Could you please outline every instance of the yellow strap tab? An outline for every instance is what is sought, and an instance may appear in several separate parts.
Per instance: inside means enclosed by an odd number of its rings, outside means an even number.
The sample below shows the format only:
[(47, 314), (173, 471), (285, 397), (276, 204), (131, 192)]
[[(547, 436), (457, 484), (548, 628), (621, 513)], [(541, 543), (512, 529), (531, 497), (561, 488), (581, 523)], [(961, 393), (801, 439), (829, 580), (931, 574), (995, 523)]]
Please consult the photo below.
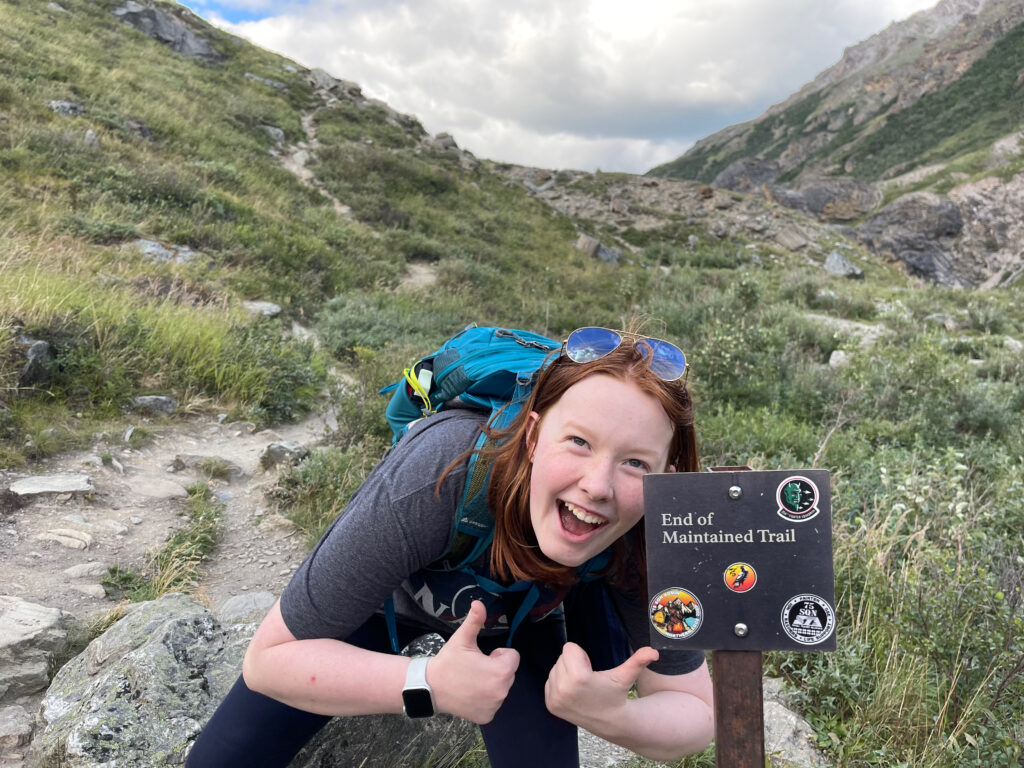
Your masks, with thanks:
[(414, 366), (404, 370), (403, 374), (406, 381), (412, 389), (414, 393), (420, 397), (424, 404), (422, 408), (423, 413), (427, 415), (435, 413), (429, 395), (429, 388), (432, 381), (432, 372), (425, 369), (421, 370), (418, 376), (414, 373)]

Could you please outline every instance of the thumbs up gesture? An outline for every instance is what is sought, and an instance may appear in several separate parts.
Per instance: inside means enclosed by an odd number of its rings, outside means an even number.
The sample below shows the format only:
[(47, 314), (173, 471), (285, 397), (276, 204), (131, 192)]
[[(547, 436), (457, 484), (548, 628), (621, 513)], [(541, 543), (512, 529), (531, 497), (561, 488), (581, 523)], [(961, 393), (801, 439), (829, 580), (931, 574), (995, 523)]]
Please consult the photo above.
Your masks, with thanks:
[(605, 718), (614, 717), (614, 712), (627, 704), (627, 695), (643, 670), (658, 657), (658, 652), (650, 647), (641, 648), (622, 664), (610, 670), (594, 672), (587, 654), (579, 645), (570, 642), (565, 644), (561, 656), (550, 672), (545, 688), (545, 702), (551, 713), (577, 725), (586, 727), (591, 718), (598, 717)]
[(511, 688), (519, 662), (519, 653), (513, 649), (499, 648), (486, 655), (480, 649), (476, 641), (487, 617), (482, 602), (474, 601), (466, 618), (427, 667), (427, 681), (433, 691), (435, 703), (439, 710), (462, 717), (478, 724), (485, 724), (491, 721)]

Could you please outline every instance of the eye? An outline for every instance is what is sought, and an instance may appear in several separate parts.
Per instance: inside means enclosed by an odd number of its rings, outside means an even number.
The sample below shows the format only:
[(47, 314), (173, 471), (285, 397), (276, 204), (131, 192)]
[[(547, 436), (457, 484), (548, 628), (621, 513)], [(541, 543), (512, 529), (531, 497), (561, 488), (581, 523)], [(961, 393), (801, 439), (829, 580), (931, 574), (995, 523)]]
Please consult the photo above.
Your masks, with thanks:
[(587, 441), (581, 437), (575, 436), (570, 436), (569, 441), (574, 445), (581, 447), (587, 447)]
[(638, 469), (642, 471), (647, 472), (650, 470), (649, 465), (644, 461), (640, 459), (627, 459), (626, 464), (631, 468)]

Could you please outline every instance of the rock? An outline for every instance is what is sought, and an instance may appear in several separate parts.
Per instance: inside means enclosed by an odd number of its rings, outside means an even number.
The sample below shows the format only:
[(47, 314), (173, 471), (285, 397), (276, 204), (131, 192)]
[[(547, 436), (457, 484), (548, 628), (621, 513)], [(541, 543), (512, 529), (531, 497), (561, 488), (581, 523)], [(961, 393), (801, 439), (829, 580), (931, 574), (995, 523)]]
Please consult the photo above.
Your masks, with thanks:
[(275, 595), (269, 592), (257, 592), (237, 595), (227, 599), (214, 614), (217, 620), (223, 624), (254, 623), (260, 623), (276, 600)]
[(52, 100), (47, 102), (47, 106), (52, 110), (63, 116), (79, 116), (84, 115), (86, 111), (84, 107), (76, 103), (64, 100)]
[(766, 195), (772, 200), (782, 205), (814, 216), (822, 221), (838, 223), (858, 219), (871, 211), (882, 201), (882, 193), (879, 187), (868, 182), (850, 178), (834, 178), (824, 177), (803, 182), (796, 188), (789, 188), (774, 184), (766, 186)]
[[(256, 627), (252, 624), (220, 625), (204, 608), (184, 595), (177, 594), (129, 607), (129, 613), (58, 672), (43, 701), (34, 748), (41, 764), (72, 768), (94, 768), (98, 766), (182, 765), (191, 742), (234, 682), (240, 670), (243, 652)], [(425, 764), (433, 755), (465, 753), (476, 740), (477, 728), (470, 723), (446, 715), (417, 721), (396, 715), (333, 719), (291, 764), (292, 768), (357, 765), (367, 768)]]
[(781, 172), (778, 163), (774, 161), (766, 161), (753, 157), (746, 157), (735, 161), (718, 174), (711, 183), (713, 187), (746, 193), (758, 190), (764, 185), (774, 182)]
[(109, 570), (109, 566), (105, 563), (97, 561), (83, 563), (68, 567), (63, 572), (68, 576), (72, 578), (80, 578), (100, 576)]
[(855, 229), (858, 239), (874, 252), (903, 262), (910, 273), (937, 283), (953, 287), (964, 287), (964, 282), (956, 272), (951, 254), (953, 240), (963, 229), (963, 219), (957, 205), (932, 193), (916, 192), (898, 198)]
[(430, 148), (442, 151), (452, 149), (457, 150), (458, 146), (454, 138), (448, 133), (442, 132), (425, 142)]
[(187, 246), (174, 244), (167, 244), (143, 238), (139, 238), (122, 246), (121, 251), (138, 253), (145, 260), (155, 263), (163, 263), (172, 262), (180, 264), (188, 263), (194, 260), (199, 253)]
[(589, 257), (594, 256), (601, 245), (600, 241), (596, 238), (582, 233), (578, 238), (575, 244), (575, 248), (580, 251), (585, 255)]
[(284, 131), (277, 127), (270, 125), (265, 125), (265, 124), (258, 127), (277, 145), (283, 144), (286, 137)]
[(32, 720), (28, 712), (20, 706), (13, 705), (0, 708), (0, 754), (7, 751), (16, 749), (29, 743), (32, 731)]
[(73, 622), (72, 616), (62, 610), (28, 602), (16, 597), (0, 595), (0, 703), (9, 702), (22, 696), (34, 694), (45, 690), (49, 682), (49, 667), (51, 659), (65, 647), (69, 630)]
[(360, 86), (353, 82), (335, 78), (331, 75), (322, 69), (317, 68), (309, 71), (309, 80), (315, 87), (335, 94), (339, 96), (345, 96), (351, 99), (358, 100), (362, 100), (362, 94)]
[(580, 768), (614, 768), (623, 767), (635, 764), (636, 755), (629, 750), (606, 741), (584, 729), (580, 728), (578, 732), (578, 737)]
[(300, 443), (288, 441), (269, 444), (260, 455), (260, 464), (265, 470), (280, 464), (296, 465), (309, 456), (310, 450)]
[(157, 8), (141, 4), (133, 0), (129, 0), (121, 7), (112, 12), (119, 18), (148, 36), (171, 47), (176, 52), (186, 57), (209, 62), (220, 62), (224, 57), (215, 50), (208, 41), (192, 29), (185, 19), (198, 26), (194, 16), (185, 9), (176, 9), (177, 16)]
[(88, 533), (74, 529), (60, 528), (37, 534), (34, 538), (41, 541), (52, 541), (68, 549), (76, 549), (80, 550), (89, 548), (93, 542), (92, 536)]
[(19, 345), (29, 344), (25, 352), (26, 360), (18, 379), (19, 386), (28, 388), (47, 383), (52, 379), (56, 360), (56, 356), (49, 342), (44, 340), (26, 339), (22, 337)]
[(133, 410), (140, 412), (161, 415), (168, 415), (172, 413), (177, 406), (177, 402), (173, 397), (161, 395), (145, 395), (131, 398), (131, 406)]
[(282, 309), (279, 305), (266, 301), (252, 300), (254, 301), (243, 301), (241, 306), (251, 315), (255, 316), (274, 317), (280, 314)]
[(275, 513), (266, 516), (259, 524), (258, 528), (261, 532), (270, 533), (277, 531), (282, 532), (291, 532), (297, 529), (294, 522), (280, 514)]
[(132, 477), (131, 488), (133, 493), (150, 498), (159, 499), (188, 498), (188, 490), (179, 483), (150, 476)]
[(247, 72), (243, 74), (245, 78), (265, 85), (281, 92), (287, 92), (288, 88), (286, 84), (282, 82), (260, 76)]
[(66, 473), (62, 474), (33, 476), (14, 481), (10, 486), (9, 490), (21, 497), (33, 496), (45, 494), (76, 493), (94, 493), (92, 478), (87, 475)]
[(85, 134), (83, 141), (86, 147), (95, 148), (100, 148), (100, 140), (97, 134), (92, 129), (88, 129)]
[(188, 454), (177, 454), (172, 463), (170, 469), (176, 472), (188, 470), (204, 474), (212, 478), (218, 478), (233, 481), (243, 478), (246, 474), (243, 469), (233, 462), (220, 457)]
[(825, 768), (829, 765), (814, 746), (815, 733), (808, 723), (790, 708), (782, 692), (782, 681), (777, 678), (764, 678), (763, 685), (765, 737), (765, 754), (771, 756), (771, 764), (789, 766), (796, 768)]
[(598, 239), (588, 235), (582, 234), (578, 237), (574, 247), (588, 256), (596, 257), (605, 262), (611, 264), (617, 264), (622, 255), (618, 249), (605, 247)]
[(850, 363), (850, 359), (849, 355), (846, 351), (837, 349), (831, 352), (828, 363), (829, 367), (834, 369), (848, 366)]
[(1005, 337), (1003, 343), (1004, 348), (1013, 353), (1021, 353), (1024, 349), (1024, 343), (1011, 337)]
[(67, 10), (57, 3), (52, 1), (47, 3), (47, 9), (52, 12), (60, 14), (65, 14), (69, 13)]
[(846, 257), (837, 250), (832, 250), (825, 259), (824, 268), (830, 275), (854, 279), (863, 279), (864, 275), (863, 270), (856, 266)]

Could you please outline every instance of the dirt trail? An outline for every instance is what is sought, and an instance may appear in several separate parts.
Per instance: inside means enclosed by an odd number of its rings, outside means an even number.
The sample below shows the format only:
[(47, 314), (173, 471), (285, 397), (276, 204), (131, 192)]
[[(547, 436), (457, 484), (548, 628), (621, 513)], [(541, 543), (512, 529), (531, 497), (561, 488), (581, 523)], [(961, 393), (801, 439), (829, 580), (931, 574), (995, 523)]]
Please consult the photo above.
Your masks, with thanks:
[[(311, 446), (333, 426), (329, 416), (318, 414), (301, 423), (257, 432), (247, 423), (219, 424), (214, 416), (200, 417), (164, 426), (148, 426), (155, 435), (143, 448), (111, 447), (112, 442), (122, 444), (121, 435), (96, 444), (92, 450), (65, 454), (34, 465), (31, 474), (46, 475), (69, 473), (89, 476), (95, 490), (90, 494), (68, 493), (31, 496), (22, 507), (0, 515), (0, 593), (65, 610), (84, 620), (107, 612), (115, 604), (104, 596), (98, 581), (110, 565), (142, 569), (172, 532), (185, 526), (185, 488), (207, 477), (201, 469), (174, 470), (176, 456), (209, 457), (230, 462), (241, 470), (230, 480), (210, 480), (211, 488), (222, 505), (220, 543), (204, 566), (204, 575), (196, 588), (196, 596), (215, 610), (230, 596), (257, 591), (279, 592), (306, 552), (301, 535), (269, 508), (264, 492), (276, 482), (277, 469), (262, 470), (259, 454), (272, 442), (291, 441)], [(0, 489), (28, 473), (0, 472)]]

